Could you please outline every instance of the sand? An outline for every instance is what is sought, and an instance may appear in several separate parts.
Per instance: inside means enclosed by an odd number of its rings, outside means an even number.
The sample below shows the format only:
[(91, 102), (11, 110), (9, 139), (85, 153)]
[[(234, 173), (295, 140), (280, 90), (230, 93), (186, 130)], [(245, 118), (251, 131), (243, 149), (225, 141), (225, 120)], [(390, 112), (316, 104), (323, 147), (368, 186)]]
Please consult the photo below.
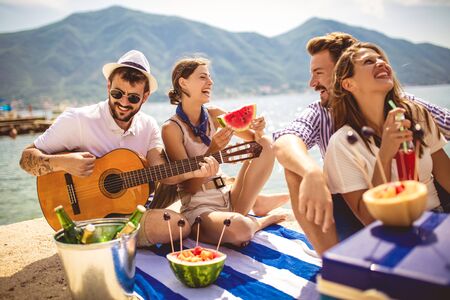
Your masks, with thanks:
[[(1, 243), (0, 252), (0, 299), (69, 299), (71, 298), (64, 272), (53, 239), (54, 230), (47, 224), (44, 218), (36, 219), (13, 224), (0, 226), (0, 239)], [(282, 225), (298, 231), (299, 227), (289, 210), (280, 208), (275, 211), (288, 214), (288, 218)]]
[(0, 238), (1, 242), (0, 255), (0, 299), (70, 299), (70, 295), (62, 266), (57, 254), (56, 247), (52, 239), (53, 231), (51, 227), (47, 224), (44, 218), (41, 218), (8, 225), (0, 226)]

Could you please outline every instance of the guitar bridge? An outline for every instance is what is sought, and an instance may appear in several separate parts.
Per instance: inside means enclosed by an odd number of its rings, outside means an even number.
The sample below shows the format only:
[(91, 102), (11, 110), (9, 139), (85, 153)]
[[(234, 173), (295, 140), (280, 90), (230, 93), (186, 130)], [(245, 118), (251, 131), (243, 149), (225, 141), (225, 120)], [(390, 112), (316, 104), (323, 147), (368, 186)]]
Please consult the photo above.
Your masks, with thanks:
[(69, 196), (72, 209), (74, 215), (80, 214), (80, 209), (77, 198), (75, 188), (73, 184), (72, 175), (65, 173), (64, 175), (66, 183), (68, 194)]

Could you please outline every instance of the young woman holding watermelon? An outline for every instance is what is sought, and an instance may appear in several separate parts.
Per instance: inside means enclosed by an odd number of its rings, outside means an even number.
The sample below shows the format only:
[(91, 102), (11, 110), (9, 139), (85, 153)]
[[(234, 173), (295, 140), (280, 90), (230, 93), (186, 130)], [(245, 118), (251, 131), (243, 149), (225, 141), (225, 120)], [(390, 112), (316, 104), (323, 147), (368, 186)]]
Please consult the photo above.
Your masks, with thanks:
[[(223, 242), (241, 245), (249, 241), (255, 232), (271, 224), (284, 220), (286, 215), (269, 215), (259, 218), (246, 216), (251, 209), (258, 210), (264, 214), (285, 203), (288, 199), (286, 195), (279, 195), (272, 197), (257, 197), (271, 174), (275, 158), (271, 145), (271, 138), (264, 135), (265, 120), (262, 116), (254, 119), (247, 130), (236, 132), (229, 127), (221, 128), (216, 118), (226, 113), (223, 109), (215, 107), (204, 107), (210, 100), (213, 84), (208, 68), (208, 60), (197, 58), (181, 59), (175, 66), (172, 73), (172, 82), (173, 86), (169, 93), (170, 103), (177, 106), (176, 113), (162, 126), (162, 135), (166, 150), (171, 160), (176, 160), (213, 153), (221, 150), (226, 147), (234, 134), (246, 141), (256, 141), (263, 146), (263, 150), (259, 157), (244, 163), (233, 183), (217, 189), (212, 178), (197, 180), (188, 180), (179, 185), (182, 196), (182, 206), (181, 211), (192, 226), (197, 216), (201, 216), (202, 220), (200, 239), (208, 243), (217, 243), (221, 233), (224, 219), (231, 219), (231, 226), (225, 231)], [(193, 226), (192, 230), (195, 235), (198, 226)], [(217, 176), (223, 175), (219, 169)]]

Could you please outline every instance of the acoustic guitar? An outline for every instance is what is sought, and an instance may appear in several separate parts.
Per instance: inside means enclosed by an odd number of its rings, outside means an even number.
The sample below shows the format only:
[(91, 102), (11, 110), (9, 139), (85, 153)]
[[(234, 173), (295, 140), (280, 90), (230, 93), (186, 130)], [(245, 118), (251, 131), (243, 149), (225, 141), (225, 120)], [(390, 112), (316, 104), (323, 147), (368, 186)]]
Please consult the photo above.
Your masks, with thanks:
[[(61, 226), (54, 212), (55, 207), (62, 205), (70, 217), (75, 221), (80, 221), (89, 219), (102, 218), (115, 214), (131, 214), (138, 204), (145, 204), (152, 192), (153, 183), (162, 179), (190, 172), (200, 168), (199, 163), (205, 160), (203, 155), (192, 158), (175, 161), (164, 164), (147, 167), (144, 160), (134, 151), (126, 149), (116, 149), (106, 154), (100, 158), (96, 159), (93, 173), (87, 177), (77, 177), (62, 171), (54, 172), (37, 177), (37, 187), (38, 197), (43, 214), (50, 226), (55, 230), (59, 230)], [(262, 146), (255, 142), (246, 142), (236, 145), (230, 146), (211, 155), (220, 163), (233, 163), (258, 157), (262, 150)]]

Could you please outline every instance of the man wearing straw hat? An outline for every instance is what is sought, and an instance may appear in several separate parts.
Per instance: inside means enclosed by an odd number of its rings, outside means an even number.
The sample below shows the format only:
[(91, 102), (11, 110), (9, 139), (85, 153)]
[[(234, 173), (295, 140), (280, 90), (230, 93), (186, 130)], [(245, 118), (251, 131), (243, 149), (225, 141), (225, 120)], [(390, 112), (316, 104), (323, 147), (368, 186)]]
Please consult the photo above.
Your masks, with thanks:
[[(27, 172), (33, 175), (38, 176), (57, 171), (63, 171), (75, 176), (88, 176), (93, 173), (96, 157), (100, 157), (115, 149), (124, 148), (132, 150), (146, 158), (150, 165), (165, 164), (162, 154), (163, 148), (159, 127), (154, 118), (140, 111), (142, 105), (147, 101), (149, 96), (157, 90), (157, 82), (150, 72), (150, 65), (143, 53), (136, 50), (131, 50), (123, 55), (116, 63), (108, 63), (103, 66), (103, 74), (107, 81), (108, 99), (93, 105), (77, 108), (69, 108), (58, 117), (52, 126), (23, 151), (20, 166)], [(218, 163), (213, 157), (207, 157), (201, 167), (196, 171), (168, 178), (163, 182), (171, 184), (178, 183), (194, 177), (210, 177), (218, 171)], [(161, 228), (161, 234), (157, 236), (146, 237), (154, 242), (167, 242), (169, 234), (164, 231), (167, 227), (163, 218), (164, 210), (158, 211), (154, 210), (144, 217), (146, 221), (151, 217), (152, 228)], [(189, 229), (185, 227), (185, 234), (189, 234)], [(175, 222), (180, 218), (171, 218)]]
[[(284, 168), (293, 210), (297, 220), (316, 250), (320, 254), (338, 242), (338, 233), (340, 240), (362, 227), (361, 223), (353, 217), (352, 213), (343, 201), (333, 201), (326, 184), (326, 180), (321, 168), (308, 154), (308, 150), (317, 144), (323, 158), (330, 138), (333, 133), (333, 126), (328, 108), (332, 78), (335, 65), (343, 52), (358, 41), (348, 33), (334, 32), (329, 34), (312, 38), (308, 41), (307, 49), (311, 57), (310, 65), (311, 73), (310, 87), (316, 91), (320, 92), (320, 100), (312, 103), (290, 124), (285, 128), (274, 132), (273, 136), (275, 141), (274, 145), (277, 159)], [(408, 99), (423, 105), (432, 115), (444, 136), (449, 140), (450, 134), (450, 115), (448, 109), (442, 108), (406, 93)], [(336, 227), (334, 222), (336, 217)]]

